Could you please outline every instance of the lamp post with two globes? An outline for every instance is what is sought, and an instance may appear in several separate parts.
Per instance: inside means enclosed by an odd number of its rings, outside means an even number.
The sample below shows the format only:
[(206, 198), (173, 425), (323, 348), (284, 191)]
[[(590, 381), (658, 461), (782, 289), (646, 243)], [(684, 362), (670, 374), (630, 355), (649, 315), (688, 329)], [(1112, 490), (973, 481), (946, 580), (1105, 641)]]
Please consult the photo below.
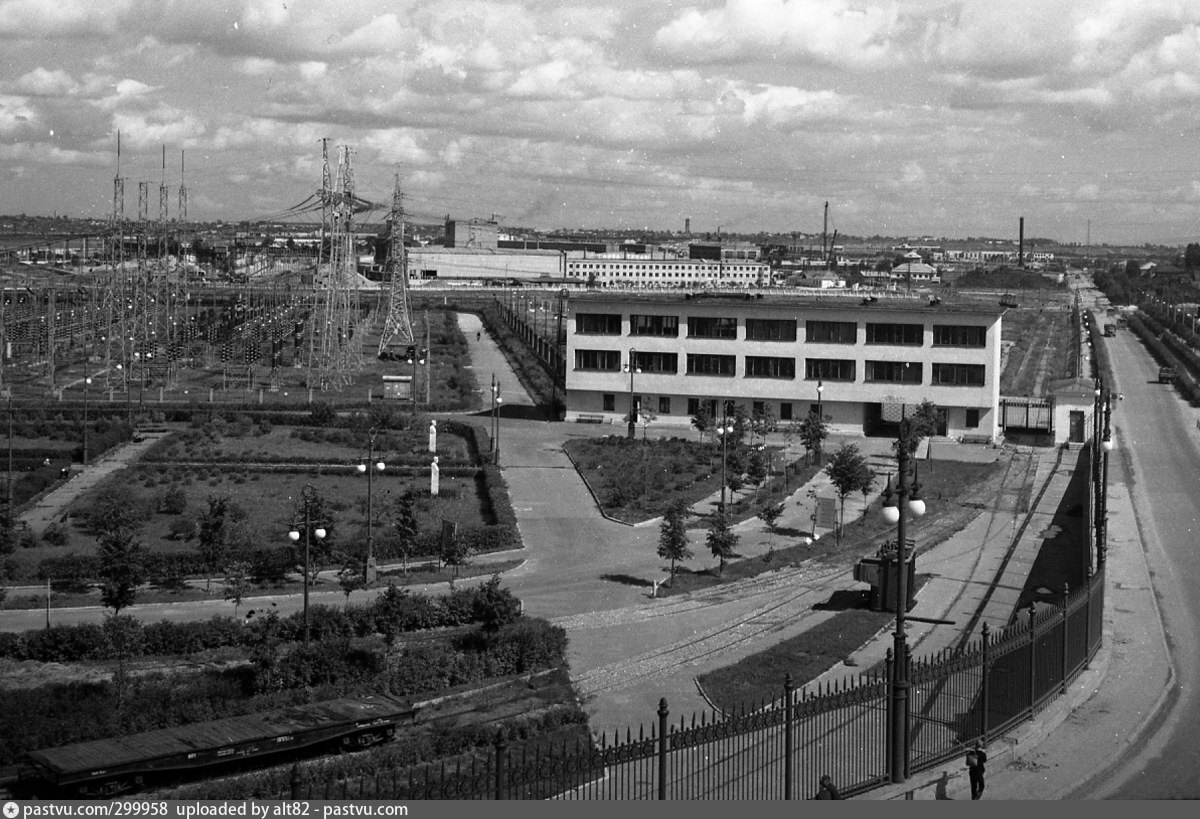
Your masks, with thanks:
[[(315, 536), (319, 540), (323, 540), (326, 536), (326, 531), (323, 527), (319, 527), (314, 530), (311, 525), (311, 511), (312, 503), (315, 497), (315, 488), (310, 484), (306, 484), (303, 488), (302, 493), (304, 513), (304, 521), (303, 586), (303, 646), (308, 647), (310, 634), (309, 621), (310, 549), (311, 536)], [(299, 541), (301, 534), (298, 530), (294, 529), (288, 532), (289, 539), (294, 543)]]
[(631, 348), (629, 351), (629, 357), (628, 362), (622, 369), (629, 374), (630, 379), (629, 384), (629, 411), (627, 436), (629, 440), (634, 440), (636, 433), (636, 422), (638, 414), (638, 408), (635, 404), (634, 391), (634, 377), (635, 373), (640, 373), (641, 369), (637, 365), (637, 350)]
[(721, 490), (719, 510), (722, 515), (725, 511), (727, 479), (727, 458), (728, 440), (735, 430), (735, 425), (726, 417), (724, 417), (714, 433), (721, 439), (722, 450), (721, 469)]
[(920, 495), (919, 478), (910, 485), (908, 473), (910, 457), (906, 437), (903, 433), (897, 442), (897, 487), (894, 493), (890, 475), (884, 494), (882, 512), (885, 521), (897, 526), (896, 557), (896, 583), (894, 644), (892, 649), (891, 716), (888, 728), (889, 740), (889, 766), (891, 781), (895, 783), (904, 782), (908, 774), (909, 670), (908, 648), (905, 631), (905, 615), (908, 604), (908, 565), (906, 525), (908, 514), (919, 517), (925, 514), (925, 504)]
[(356, 469), (359, 474), (365, 474), (367, 478), (367, 526), (366, 557), (364, 567), (364, 582), (370, 584), (376, 580), (377, 571), (373, 554), (373, 514), (372, 509), (373, 487), (372, 478), (375, 471), (382, 473), (387, 465), (381, 460), (375, 461), (374, 446), (377, 429), (373, 427), (368, 434), (368, 453), (367, 460), (358, 464)]

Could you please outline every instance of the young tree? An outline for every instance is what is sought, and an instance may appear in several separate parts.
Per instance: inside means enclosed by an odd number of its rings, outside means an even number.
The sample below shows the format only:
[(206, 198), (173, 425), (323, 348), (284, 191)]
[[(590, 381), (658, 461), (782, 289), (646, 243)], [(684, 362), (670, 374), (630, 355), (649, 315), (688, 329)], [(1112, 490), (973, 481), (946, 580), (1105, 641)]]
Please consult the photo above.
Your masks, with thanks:
[(877, 477), (875, 473), (864, 460), (862, 472), (860, 475), (858, 483), (858, 490), (862, 493), (864, 506), (862, 517), (860, 519), (860, 525), (865, 525), (867, 516), (867, 499), (869, 494), (874, 488)]
[(235, 607), (235, 619), (241, 604), (251, 588), (251, 574), (252, 566), (250, 562), (245, 560), (231, 560), (225, 567), (224, 590), (224, 599), (233, 603)]
[(770, 530), (775, 533), (778, 520), (781, 516), (784, 510), (784, 503), (780, 502), (775, 504), (769, 504), (762, 509), (758, 514), (758, 518), (764, 521)]
[(207, 509), (201, 512), (197, 522), (197, 553), (208, 574), (206, 581), (206, 591), (210, 591), (212, 575), (224, 568), (226, 562), (246, 544), (245, 522), (248, 517), (246, 511), (229, 497), (209, 497)]
[(938, 420), (938, 413), (936, 405), (924, 399), (911, 416), (907, 416), (901, 421), (898, 439), (906, 448), (908, 455), (913, 455), (924, 438), (933, 436), (937, 432)]
[(762, 450), (757, 447), (752, 447), (746, 471), (746, 479), (755, 489), (755, 497), (757, 502), (758, 490), (767, 477), (766, 459)]
[(133, 538), (140, 532), (146, 521), (144, 507), (137, 495), (127, 484), (119, 483), (100, 496), (85, 510), (82, 517), (88, 530), (99, 538), (110, 535)]
[(700, 440), (703, 441), (705, 433), (709, 431), (713, 426), (713, 419), (706, 404), (701, 402), (697, 412), (691, 419), (691, 425), (698, 430), (700, 436)]
[(687, 503), (682, 500), (676, 500), (667, 509), (663, 517), (657, 551), (659, 558), (670, 560), (670, 582), (672, 586), (677, 562), (689, 559), (694, 555), (688, 548), (689, 544), (686, 529)]
[(146, 580), (143, 564), (144, 555), (141, 545), (130, 535), (126, 536), (119, 533), (106, 533), (100, 539), (99, 549), (101, 589), (101, 599), (104, 606), (113, 609), (114, 615), (133, 603), (138, 587)]
[(354, 591), (367, 587), (363, 574), (361, 561), (347, 555), (343, 559), (343, 566), (337, 575), (339, 584), (346, 598), (345, 607), (349, 610), (349, 598)]
[(828, 427), (824, 419), (819, 416), (815, 411), (810, 411), (802, 420), (796, 423), (796, 436), (806, 449), (806, 459), (810, 453), (816, 453), (817, 463), (821, 464), (821, 453), (824, 441), (828, 436)]
[(708, 545), (713, 556), (719, 559), (719, 566), (718, 575), (722, 575), (727, 559), (732, 556), (740, 538), (733, 530), (730, 517), (723, 512), (718, 512), (713, 518), (706, 539)]
[(840, 504), (837, 532), (837, 543), (840, 547), (844, 520), (845, 499), (851, 493), (858, 490), (867, 466), (866, 460), (860, 453), (856, 445), (847, 443), (841, 446), (831, 457), (824, 470), (829, 476), (837, 492)]
[(408, 559), (415, 552), (419, 530), (419, 525), (416, 508), (418, 497), (411, 488), (398, 495), (392, 510), (393, 528), (397, 536), (398, 548), (401, 554), (403, 563), (403, 575), (407, 577)]
[(385, 666), (390, 667), (391, 656), (395, 643), (402, 631), (403, 616), (410, 606), (409, 594), (407, 590), (398, 588), (390, 581), (388, 586), (376, 599), (372, 607), (375, 628), (383, 637), (385, 644)]

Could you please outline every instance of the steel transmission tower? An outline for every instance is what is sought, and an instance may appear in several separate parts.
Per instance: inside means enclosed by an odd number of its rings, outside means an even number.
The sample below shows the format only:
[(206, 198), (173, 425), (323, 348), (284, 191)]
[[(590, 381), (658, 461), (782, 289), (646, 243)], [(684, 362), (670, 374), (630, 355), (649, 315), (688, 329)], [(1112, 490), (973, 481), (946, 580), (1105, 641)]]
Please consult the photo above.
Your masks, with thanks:
[(413, 345), (414, 337), (408, 300), (408, 279), (407, 254), (404, 245), (405, 226), (399, 172), (395, 176), (393, 199), (389, 225), (388, 274), (389, 287), (386, 318), (377, 353), (382, 356), (390, 343), (395, 342), (404, 345)]

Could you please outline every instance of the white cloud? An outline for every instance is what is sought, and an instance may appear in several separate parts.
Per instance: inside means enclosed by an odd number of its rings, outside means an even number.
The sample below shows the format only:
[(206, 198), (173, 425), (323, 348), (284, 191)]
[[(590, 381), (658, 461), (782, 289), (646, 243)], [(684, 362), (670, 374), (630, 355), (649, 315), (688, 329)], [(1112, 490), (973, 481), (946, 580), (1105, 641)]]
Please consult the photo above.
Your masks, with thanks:
[(78, 92), (78, 85), (66, 71), (60, 69), (50, 70), (39, 67), (19, 78), (14, 85), (16, 90), (26, 94), (41, 96), (66, 96)]
[(892, 37), (899, 21), (894, 4), (873, 5), (842, 0), (726, 0), (722, 6), (708, 10), (688, 9), (658, 30), (654, 38), (655, 45), (676, 60), (692, 63), (786, 57), (797, 57), (837, 65), (854, 65), (881, 62), (893, 53)]
[(36, 111), (30, 106), (24, 98), (0, 94), (0, 134), (14, 134), (36, 125), (39, 119)]

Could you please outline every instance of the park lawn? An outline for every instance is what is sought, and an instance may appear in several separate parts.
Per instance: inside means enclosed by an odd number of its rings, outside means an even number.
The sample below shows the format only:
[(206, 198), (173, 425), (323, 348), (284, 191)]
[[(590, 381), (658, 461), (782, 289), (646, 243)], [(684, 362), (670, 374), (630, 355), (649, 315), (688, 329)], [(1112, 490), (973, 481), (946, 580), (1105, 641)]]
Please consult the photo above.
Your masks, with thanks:
[[(895, 528), (884, 521), (879, 513), (882, 499), (876, 498), (862, 517), (845, 525), (841, 546), (831, 533), (806, 546), (797, 531), (795, 545), (778, 549), (758, 557), (729, 559), (722, 573), (714, 566), (694, 571), (680, 563), (673, 584), (660, 586), (659, 596), (675, 595), (751, 577), (781, 568), (798, 566), (812, 560), (849, 564), (876, 552), (883, 542), (895, 538)], [(952, 461), (937, 461), (933, 469), (923, 467), (919, 476), (928, 511), (923, 518), (910, 522), (909, 536), (916, 541), (919, 551), (934, 545), (922, 541), (922, 532), (937, 528), (939, 521), (961, 511), (957, 499), (972, 492), (983, 482), (1000, 473), (1002, 466), (997, 463), (968, 463)], [(696, 558), (710, 560), (709, 552), (694, 550)], [(858, 497), (850, 496), (846, 505), (853, 504)]]
[[(564, 443), (565, 449), (606, 514), (622, 522), (637, 523), (661, 516), (672, 503), (680, 499), (690, 506), (721, 490), (720, 449), (712, 444), (678, 438), (630, 440), (622, 436), (607, 436), (602, 438), (573, 438)], [(779, 472), (781, 447), (767, 447), (776, 470), (759, 491), (756, 506), (754, 489), (747, 487), (740, 492), (735, 503), (730, 492), (730, 514), (737, 520), (756, 515), (761, 506), (782, 492), (783, 479)], [(790, 480), (792, 486), (801, 485), (807, 478), (802, 466), (794, 465)]]
[[(861, 607), (846, 609), (808, 630), (730, 665), (699, 676), (698, 681), (711, 703), (727, 714), (742, 708), (749, 710), (758, 708), (782, 696), (786, 674), (791, 674), (793, 685), (797, 688), (815, 679), (864, 645), (895, 620), (895, 613), (866, 609), (865, 596)], [(916, 575), (914, 594), (928, 579), (929, 575)]]
[[(366, 478), (347, 468), (343, 474), (327, 474), (316, 468), (303, 472), (258, 471), (226, 465), (175, 467), (163, 465), (140, 465), (121, 470), (70, 505), (65, 545), (51, 545), (39, 540), (35, 547), (19, 550), (10, 556), (17, 577), (29, 576), (40, 560), (72, 554), (94, 554), (97, 540), (82, 528), (80, 516), (93, 500), (113, 486), (124, 484), (133, 490), (140, 508), (150, 511), (158, 508), (161, 496), (174, 485), (183, 489), (187, 500), (182, 516), (152, 511), (139, 537), (148, 551), (168, 553), (187, 552), (197, 549), (197, 541), (171, 538), (170, 526), (181, 518), (193, 520), (207, 507), (209, 498), (230, 497), (249, 513), (246, 524), (253, 547), (285, 545), (304, 485), (312, 485), (320, 495), (328, 499), (335, 512), (334, 538), (343, 543), (356, 543), (365, 537)], [(374, 535), (377, 542), (389, 536), (389, 512), (399, 495), (410, 487), (418, 492), (418, 518), (421, 531), (437, 530), (445, 519), (464, 527), (494, 524), (482, 475), (441, 476), (438, 498), (430, 497), (428, 474), (403, 476), (385, 473), (373, 479), (372, 510), (376, 520)]]

